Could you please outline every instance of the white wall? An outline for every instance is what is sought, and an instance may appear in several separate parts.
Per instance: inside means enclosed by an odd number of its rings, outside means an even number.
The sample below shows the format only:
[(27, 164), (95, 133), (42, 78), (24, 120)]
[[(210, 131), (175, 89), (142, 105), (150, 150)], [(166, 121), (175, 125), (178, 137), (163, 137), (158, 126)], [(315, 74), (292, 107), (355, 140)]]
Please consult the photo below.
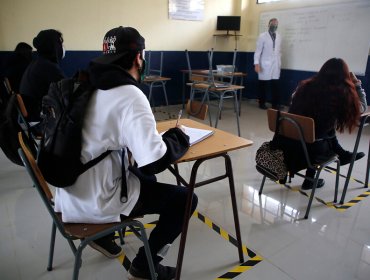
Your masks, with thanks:
[(0, 51), (13, 50), (18, 42), (24, 41), (32, 45), (32, 40), (40, 30), (50, 28), (59, 29), (64, 35), (65, 43), (67, 50), (100, 50), (102, 38), (107, 30), (120, 25), (127, 26), (132, 26), (138, 29), (146, 39), (147, 49), (156, 50), (205, 50), (213, 47), (217, 50), (233, 50), (235, 42), (233, 38), (217, 38), (216, 45), (214, 38), (217, 15), (242, 15), (241, 35), (238, 40), (238, 49), (242, 51), (255, 51), (255, 41), (258, 35), (259, 14), (264, 11), (270, 11), (282, 9), (315, 6), (322, 4), (352, 2), (359, 0), (283, 0), (281, 2), (256, 5), (256, 0), (205, 0), (205, 6), (204, 21), (198, 21), (168, 20), (168, 0), (33, 0), (0, 0)]
[(146, 39), (147, 49), (158, 50), (183, 50), (187, 48), (194, 50), (207, 50), (212, 42), (212, 35), (215, 29), (217, 15), (228, 15), (233, 14), (234, 4), (241, 1), (223, 0), (205, 0), (205, 6), (204, 21), (198, 21), (168, 20), (168, 0), (47, 0), (0, 0), (0, 50), (12, 50), (20, 40), (32, 44), (32, 40), (40, 30), (51, 28), (60, 30), (64, 35), (65, 45), (68, 50), (100, 50), (102, 39), (106, 31), (119, 25), (136, 27)]

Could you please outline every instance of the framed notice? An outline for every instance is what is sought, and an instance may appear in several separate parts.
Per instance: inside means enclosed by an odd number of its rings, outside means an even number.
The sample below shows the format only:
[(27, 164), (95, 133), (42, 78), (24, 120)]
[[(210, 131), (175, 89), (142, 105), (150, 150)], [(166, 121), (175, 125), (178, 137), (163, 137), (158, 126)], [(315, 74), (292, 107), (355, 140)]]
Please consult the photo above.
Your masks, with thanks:
[(202, 21), (204, 17), (204, 0), (169, 0), (169, 19), (184, 20), (198, 21)]

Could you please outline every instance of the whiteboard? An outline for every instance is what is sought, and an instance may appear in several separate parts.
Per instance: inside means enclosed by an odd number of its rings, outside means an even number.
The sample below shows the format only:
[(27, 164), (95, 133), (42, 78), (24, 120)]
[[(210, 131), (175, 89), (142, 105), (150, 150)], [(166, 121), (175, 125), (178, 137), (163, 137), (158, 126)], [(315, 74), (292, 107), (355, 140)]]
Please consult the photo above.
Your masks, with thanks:
[(325, 61), (333, 57), (338, 57), (343, 59), (348, 63), (350, 70), (360, 75), (364, 75), (370, 47), (370, 0), (340, 4), (326, 5), (318, 7), (311, 7), (295, 9), (281, 10), (261, 13), (259, 26), (260, 32), (266, 31), (269, 19), (273, 18), (277, 18), (279, 22), (278, 32), (282, 35), (282, 69), (300, 70), (317, 72)]

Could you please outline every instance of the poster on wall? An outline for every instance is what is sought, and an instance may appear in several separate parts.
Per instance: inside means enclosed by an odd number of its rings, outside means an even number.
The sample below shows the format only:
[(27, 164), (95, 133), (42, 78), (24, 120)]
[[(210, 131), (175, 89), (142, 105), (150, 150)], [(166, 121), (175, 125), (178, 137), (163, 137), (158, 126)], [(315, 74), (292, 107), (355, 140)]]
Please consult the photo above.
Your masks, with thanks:
[(202, 21), (204, 17), (204, 0), (169, 0), (169, 19), (182, 20), (198, 21)]

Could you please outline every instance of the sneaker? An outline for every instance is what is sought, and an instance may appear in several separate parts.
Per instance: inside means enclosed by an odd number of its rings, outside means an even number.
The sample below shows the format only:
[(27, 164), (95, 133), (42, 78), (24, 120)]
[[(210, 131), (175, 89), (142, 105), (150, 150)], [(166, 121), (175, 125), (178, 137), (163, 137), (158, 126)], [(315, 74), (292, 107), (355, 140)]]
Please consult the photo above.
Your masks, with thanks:
[[(345, 165), (351, 162), (352, 157), (353, 153), (348, 151), (344, 151), (344, 152), (339, 154), (340, 165)], [(358, 152), (355, 157), (355, 161), (356, 161), (364, 157), (366, 155), (362, 152)]]
[(123, 249), (119, 246), (118, 246), (114, 240), (110, 236), (109, 238), (105, 237), (106, 238), (101, 238), (90, 242), (89, 245), (96, 250), (100, 252), (104, 255), (109, 258), (116, 258), (122, 254), (123, 253)]
[[(155, 269), (157, 278), (157, 280), (168, 280), (175, 279), (176, 273), (176, 269), (175, 267), (165, 266), (158, 264)], [(132, 265), (131, 266), (128, 272), (128, 279), (131, 280), (144, 280), (151, 279), (150, 272), (149, 270), (139, 270)]]
[[(313, 188), (313, 184), (315, 183), (307, 179), (305, 179), (301, 187), (302, 190), (308, 190)], [(319, 179), (317, 185), (316, 189), (323, 187), (325, 183), (324, 179)]]

